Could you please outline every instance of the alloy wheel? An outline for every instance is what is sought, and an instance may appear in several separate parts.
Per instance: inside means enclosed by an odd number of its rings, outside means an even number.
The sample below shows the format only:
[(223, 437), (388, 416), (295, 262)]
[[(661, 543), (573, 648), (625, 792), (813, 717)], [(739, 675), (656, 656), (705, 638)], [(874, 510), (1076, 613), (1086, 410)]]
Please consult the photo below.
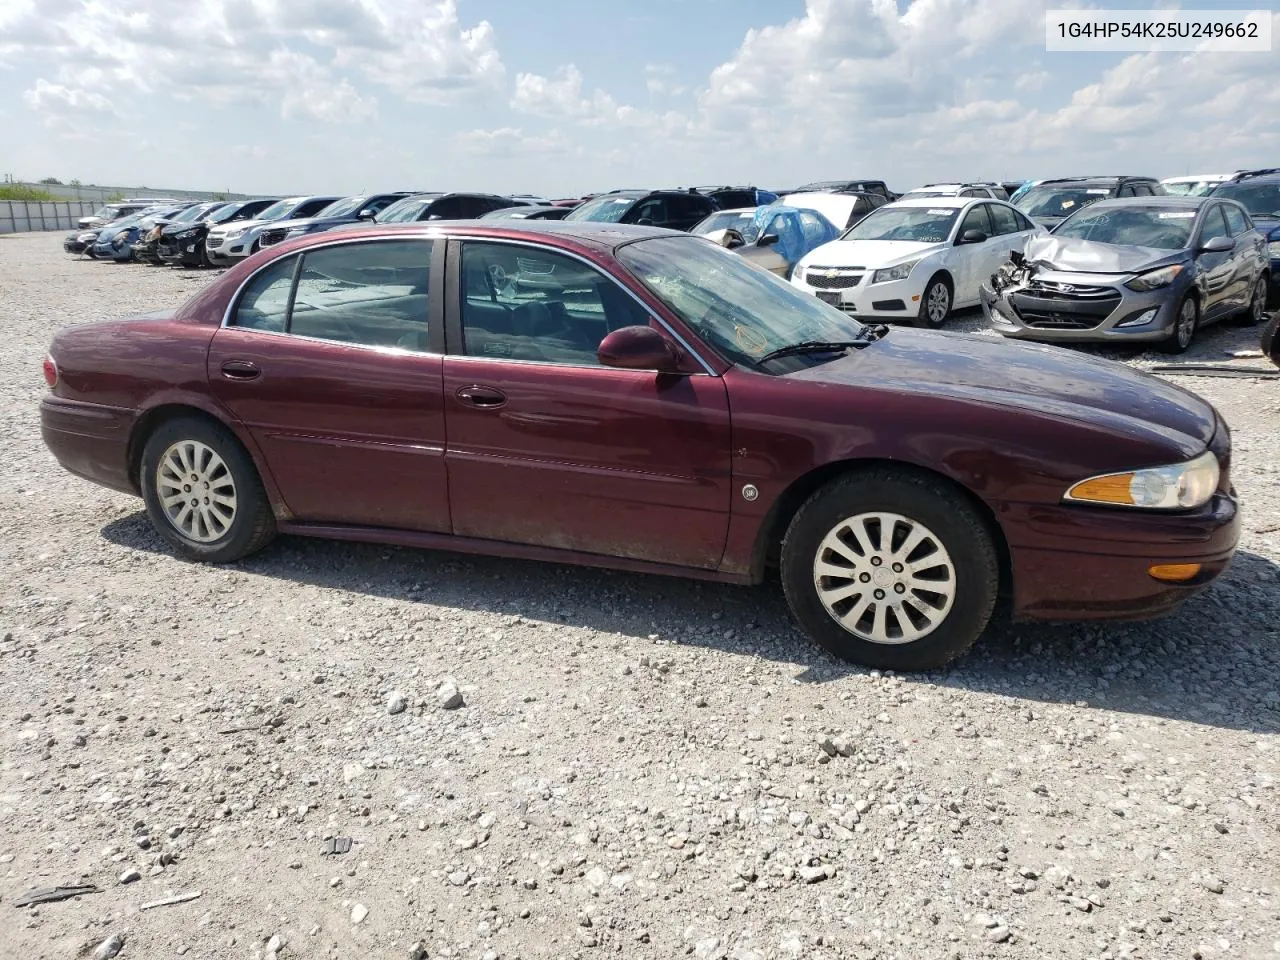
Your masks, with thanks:
[(1183, 349), (1188, 347), (1195, 333), (1197, 312), (1195, 302), (1188, 297), (1181, 305), (1176, 323), (1175, 334), (1179, 347)]
[(1267, 284), (1265, 278), (1259, 277), (1255, 285), (1252, 300), (1250, 306), (1251, 319), (1254, 324), (1258, 324), (1262, 322), (1265, 316), (1265, 309), (1267, 297)]
[(813, 559), (814, 589), (827, 613), (848, 632), (863, 640), (879, 644), (903, 644), (922, 640), (946, 620), (956, 597), (956, 571), (949, 554), (940, 539), (924, 525), (897, 513), (862, 513), (839, 522), (823, 539)]
[(213, 448), (197, 440), (181, 440), (169, 446), (161, 457), (156, 469), (155, 484), (162, 509), (170, 524), (186, 538), (201, 543), (212, 543), (223, 537), (230, 529), (236, 515), (237, 501), (235, 482), (225, 461)]
[(950, 303), (950, 294), (946, 285), (939, 281), (931, 287), (927, 295), (927, 312), (929, 320), (935, 326), (942, 324), (945, 320), (949, 311)]

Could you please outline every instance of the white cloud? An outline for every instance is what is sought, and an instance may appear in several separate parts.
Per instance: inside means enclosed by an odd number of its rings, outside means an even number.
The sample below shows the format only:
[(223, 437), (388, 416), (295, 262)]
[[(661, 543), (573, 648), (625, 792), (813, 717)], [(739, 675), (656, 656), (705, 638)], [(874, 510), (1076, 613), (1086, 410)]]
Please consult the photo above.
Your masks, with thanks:
[(546, 118), (576, 120), (590, 124), (620, 123), (632, 119), (636, 112), (634, 107), (620, 105), (604, 91), (597, 89), (589, 95), (583, 95), (583, 76), (574, 64), (568, 64), (557, 69), (552, 77), (520, 72), (516, 79), (514, 93), (510, 105), (514, 110)]
[(39, 8), (28, 0), (20, 0), (0, 18), (0, 58), (55, 66), (58, 84), (73, 92), (92, 90), (86, 81), (91, 70), (114, 89), (122, 87), (184, 99), (203, 98), (223, 103), (250, 100), (276, 100), (285, 117), (304, 117), (330, 122), (348, 122), (373, 117), (375, 100), (355, 86), (360, 80), (387, 88), (405, 99), (444, 103), (463, 95), (500, 88), (505, 72), (487, 21), (464, 29), (452, 0), (186, 0), (179, 15), (163, 0), (41, 0)]
[(470, 155), (505, 158), (514, 158), (565, 153), (570, 151), (569, 142), (555, 129), (544, 135), (527, 135), (521, 128), (503, 127), (491, 130), (477, 129), (462, 132), (455, 135), (454, 142), (460, 151)]
[(1042, 90), (1052, 76), (1048, 71), (1036, 70), (1020, 74), (1015, 81), (1015, 89), (1028, 92), (1036, 92)]
[(116, 107), (104, 94), (53, 84), (43, 79), (38, 79), (34, 87), (23, 93), (23, 100), (31, 109), (41, 114), (43, 122), (50, 126), (69, 115), (116, 114)]

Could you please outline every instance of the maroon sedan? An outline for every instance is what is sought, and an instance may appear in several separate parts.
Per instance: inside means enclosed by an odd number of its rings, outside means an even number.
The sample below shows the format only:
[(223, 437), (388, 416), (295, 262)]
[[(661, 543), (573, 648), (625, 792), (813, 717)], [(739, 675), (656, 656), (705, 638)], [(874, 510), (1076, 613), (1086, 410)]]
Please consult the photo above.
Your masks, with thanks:
[(559, 561), (753, 584), (776, 564), (794, 615), (817, 641), (840, 658), (895, 669), (935, 668), (966, 650), (984, 630), (1002, 593), (1020, 618), (1143, 618), (1168, 612), (1223, 572), (1238, 541), (1237, 505), (1229, 479), (1230, 432), (1211, 405), (1190, 393), (1117, 364), (1046, 347), (908, 329), (865, 326), (702, 238), (604, 223), (454, 223), (333, 232), (283, 244), (246, 260), (175, 311), (63, 330), (44, 365), (51, 392), (41, 407), (44, 440), (68, 471), (115, 489), (141, 495), (157, 531), (185, 558), (234, 562), (287, 533)]

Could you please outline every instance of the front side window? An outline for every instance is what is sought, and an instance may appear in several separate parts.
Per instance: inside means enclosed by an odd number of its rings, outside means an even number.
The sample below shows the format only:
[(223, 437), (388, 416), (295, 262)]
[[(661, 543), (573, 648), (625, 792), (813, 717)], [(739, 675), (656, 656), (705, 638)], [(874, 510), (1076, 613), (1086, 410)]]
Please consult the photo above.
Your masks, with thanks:
[(1221, 207), (1225, 216), (1232, 236), (1237, 236), (1248, 231), (1250, 227), (1247, 223), (1244, 215), (1240, 208), (1230, 204), (1222, 204)]
[(1218, 237), (1229, 237), (1230, 235), (1225, 219), (1223, 218), (1221, 205), (1215, 205), (1207, 213), (1201, 230), (1200, 239), (1201, 244)]
[(235, 325), (349, 344), (397, 348), (420, 352), (428, 350), (428, 285), (432, 240), (386, 240), (312, 249), (272, 264), (252, 279), (237, 307)]
[(636, 223), (647, 222), (660, 225), (667, 222), (669, 218), (666, 202), (661, 198), (652, 198), (641, 203), (635, 210), (632, 221)]
[(1016, 233), (1023, 229), (1018, 221), (1017, 215), (1012, 208), (999, 204), (989, 204), (989, 210), (994, 230), (993, 235), (999, 236)]
[(977, 230), (988, 236), (994, 235), (994, 230), (987, 212), (988, 204), (976, 204), (966, 214), (960, 226), (958, 237), (963, 237), (966, 232)]
[(649, 316), (642, 306), (613, 280), (575, 258), (540, 249), (494, 243), (469, 242), (462, 247), (460, 315), (466, 356), (590, 366), (598, 364), (597, 349), (607, 333), (623, 327), (649, 324)]

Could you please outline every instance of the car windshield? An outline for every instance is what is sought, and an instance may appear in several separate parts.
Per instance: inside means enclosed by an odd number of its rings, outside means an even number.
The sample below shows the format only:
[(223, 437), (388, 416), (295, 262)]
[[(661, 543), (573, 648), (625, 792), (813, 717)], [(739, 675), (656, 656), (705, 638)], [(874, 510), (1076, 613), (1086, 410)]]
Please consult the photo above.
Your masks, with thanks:
[(1235, 200), (1244, 206), (1253, 217), (1280, 218), (1280, 182), (1242, 182), (1224, 184), (1214, 192), (1214, 196)]
[[(618, 260), (648, 289), (704, 340), (734, 363), (753, 367), (761, 358), (778, 349), (807, 341), (845, 341), (859, 337), (865, 329), (858, 321), (718, 245), (699, 237), (659, 237), (624, 245), (617, 251)], [(778, 369), (799, 369), (822, 359), (822, 354), (780, 362)]]
[(903, 200), (947, 196), (955, 196), (955, 191), (927, 190), (913, 190), (904, 195), (899, 199)]
[(424, 209), (434, 201), (437, 197), (410, 196), (394, 202), (376, 215), (375, 221), (379, 223), (394, 223), (413, 222), (417, 220)]
[(1052, 236), (1100, 243), (1177, 250), (1187, 247), (1197, 213), (1196, 209), (1187, 209), (1126, 206), (1105, 207), (1081, 212), (1057, 227)]
[(180, 222), (184, 223), (193, 221), (199, 218), (201, 214), (211, 207), (207, 204), (199, 204), (187, 208), (175, 216), (171, 218), (173, 222)]
[(218, 209), (207, 218), (210, 222), (217, 223), (225, 222), (235, 216), (244, 209), (247, 204), (230, 203)]
[(749, 228), (753, 220), (754, 210), (747, 211), (722, 211), (711, 214), (693, 228), (691, 232), (696, 235), (705, 235), (715, 231), (734, 229), (741, 232)]
[(939, 243), (947, 240), (960, 212), (960, 207), (936, 207), (914, 206), (910, 207), (884, 206), (871, 213), (847, 231), (840, 239), (845, 240), (888, 240)]
[(293, 210), (297, 205), (299, 201), (295, 199), (286, 199), (278, 201), (265, 209), (257, 215), (257, 219), (264, 220), (273, 220), (284, 216)]
[(113, 222), (109, 226), (113, 229), (125, 229), (137, 225), (141, 219), (140, 215), (134, 214)]
[(347, 216), (357, 211), (367, 199), (362, 196), (356, 196), (338, 200), (325, 207), (316, 214), (316, 218), (327, 218)]
[(1210, 194), (1221, 181), (1191, 181), (1164, 182), (1162, 185), (1167, 194), (1185, 196), (1204, 196)]
[(573, 221), (620, 222), (627, 212), (636, 202), (636, 197), (611, 195), (595, 198), (573, 209), (564, 219)]
[(101, 218), (110, 221), (120, 216), (121, 208), (109, 205), (101, 207), (94, 213), (93, 217)]
[(1015, 205), (1027, 215), (1033, 217), (1067, 217), (1081, 208), (1110, 196), (1111, 192), (1110, 188), (1078, 186), (1066, 187), (1047, 184), (1032, 188), (1018, 198)]

